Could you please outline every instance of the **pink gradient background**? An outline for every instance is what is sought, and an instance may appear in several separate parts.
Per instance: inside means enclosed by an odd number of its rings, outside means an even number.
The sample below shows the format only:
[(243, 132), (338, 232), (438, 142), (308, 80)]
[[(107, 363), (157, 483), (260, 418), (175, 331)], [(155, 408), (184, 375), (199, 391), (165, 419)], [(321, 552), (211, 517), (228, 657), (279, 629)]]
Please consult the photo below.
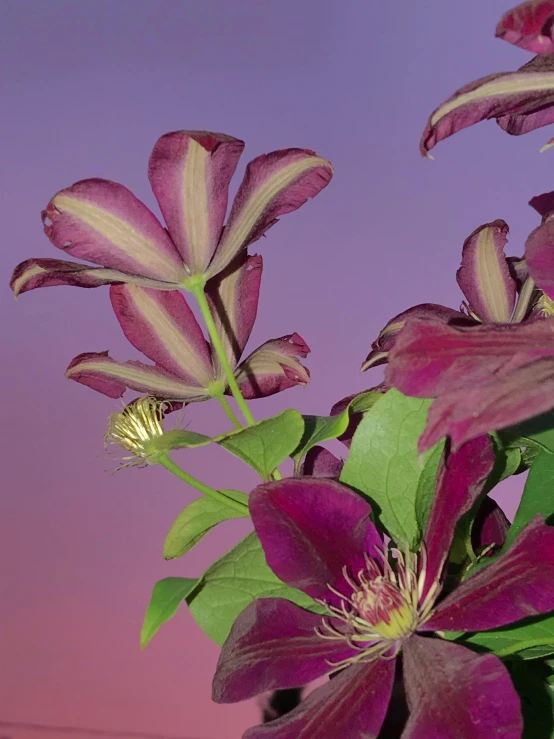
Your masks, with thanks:
[[(121, 181), (153, 207), (145, 169), (151, 148), (159, 134), (180, 128), (220, 130), (247, 140), (245, 161), (262, 152), (288, 146), (310, 147), (333, 162), (337, 174), (328, 189), (298, 212), (284, 218), (259, 245), (265, 264), (260, 310), (251, 345), (296, 330), (311, 344), (312, 385), (254, 404), (257, 418), (294, 404), (305, 412), (326, 413), (336, 399), (379, 382), (379, 370), (361, 377), (358, 368), (379, 328), (395, 313), (423, 300), (459, 305), (455, 276), (464, 237), (483, 222), (503, 217), (511, 223), (510, 253), (521, 253), (524, 237), (538, 221), (526, 204), (531, 196), (553, 188), (552, 153), (538, 154), (551, 133), (543, 131), (512, 140), (490, 122), (466, 131), (436, 148), (436, 162), (423, 161), (418, 154), (418, 137), (431, 110), (456, 88), (476, 77), (521, 66), (530, 56), (493, 38), (494, 25), (508, 5), (499, 0), (446, 3), (442, 0), (393, 3), (311, 0), (210, 0), (159, 2), (140, 0), (21, 0), (3, 3), (0, 51), (2, 118), (2, 368), (4, 396), (2, 457), (0, 623), (0, 719), (156, 732), (210, 739), (234, 739), (258, 718), (257, 705), (215, 706), (210, 702), (210, 683), (219, 650), (202, 635), (184, 607), (142, 654), (138, 646), (141, 623), (153, 582), (168, 575), (195, 576), (246, 532), (246, 524), (223, 525), (184, 559), (168, 565), (161, 557), (161, 543), (174, 517), (196, 494), (161, 469), (131, 470), (112, 475), (101, 444), (107, 416), (118, 404), (64, 378), (65, 365), (79, 352), (109, 349), (117, 359), (136, 358), (111, 313), (106, 290), (51, 289), (30, 293), (15, 303), (6, 285), (14, 264), (30, 256), (59, 257), (42, 233), (39, 214), (53, 192), (79, 179), (98, 176)], [(182, 465), (211, 484), (249, 490), (257, 480), (220, 450), (180, 453)], [(187, 417), (198, 431), (219, 431), (227, 427), (222, 413), (212, 404), (194, 408)], [(505, 500), (512, 512), (520, 481), (509, 482)]]

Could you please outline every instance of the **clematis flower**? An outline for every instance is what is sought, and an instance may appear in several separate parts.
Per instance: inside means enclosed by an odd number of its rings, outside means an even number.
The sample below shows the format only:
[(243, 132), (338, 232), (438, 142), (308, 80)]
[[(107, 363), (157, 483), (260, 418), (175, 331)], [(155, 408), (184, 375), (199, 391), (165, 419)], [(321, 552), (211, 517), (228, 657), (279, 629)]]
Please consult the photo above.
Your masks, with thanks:
[(225, 703), (248, 699), (264, 691), (300, 686), (330, 673), (335, 678), (309, 695), (293, 712), (267, 725), (249, 729), (243, 739), (343, 739), (347, 737), (377, 737), (386, 715), (395, 679), (395, 659), (402, 656), (404, 685), (410, 714), (400, 739), (489, 739), (493, 736), (520, 739), (523, 727), (519, 698), (501, 661), (492, 654), (479, 654), (439, 637), (444, 630), (475, 631), (493, 629), (554, 608), (554, 532), (538, 515), (522, 531), (509, 551), (441, 597), (442, 579), (457, 520), (477, 501), (494, 460), (490, 439), (481, 437), (451, 456), (440, 469), (432, 508), (419, 555), (394, 549), (388, 552), (370, 518), (370, 506), (351, 490), (333, 481), (299, 478), (261, 485), (250, 494), (250, 511), (269, 566), (281, 580), (317, 599), (326, 612), (320, 616), (279, 598), (259, 599), (246, 608), (236, 621), (221, 653), (213, 685), (213, 700)]
[(148, 174), (153, 191), (167, 225), (167, 230), (151, 211), (123, 185), (102, 179), (83, 180), (57, 193), (41, 214), (45, 232), (53, 245), (70, 255), (102, 266), (96, 267), (61, 260), (36, 258), (27, 260), (16, 267), (10, 284), (16, 295), (40, 287), (56, 285), (71, 285), (90, 288), (109, 283), (124, 283), (165, 290), (183, 288), (189, 278), (200, 275), (207, 279), (220, 273), (249, 245), (261, 237), (282, 215), (296, 210), (325, 187), (332, 177), (332, 165), (310, 150), (290, 148), (259, 156), (249, 163), (224, 228), (229, 186), (245, 143), (225, 134), (189, 131), (179, 131), (164, 135), (156, 143), (150, 159)]
[[(482, 323), (507, 323), (511, 321), (519, 322), (528, 316), (530, 296), (528, 286), (522, 291), (525, 275), (518, 275), (519, 264), (514, 264), (513, 258), (506, 258), (504, 251), (509, 230), (508, 225), (501, 219), (478, 227), (465, 241), (462, 250), (462, 263), (456, 275), (458, 284), (467, 301), (462, 306), (465, 312), (440, 305), (428, 303), (417, 305), (393, 317), (380, 332), (362, 366), (362, 371), (385, 363), (399, 333), (410, 320), (421, 319), (446, 325), (461, 326), (476, 326)], [(518, 307), (514, 313), (518, 290), (520, 294)]]
[[(73, 359), (66, 372), (66, 376), (113, 398), (121, 397), (127, 388), (159, 398), (187, 402), (197, 402), (228, 391), (222, 370), (183, 294), (178, 291), (161, 291), (136, 285), (120, 284), (111, 286), (110, 293), (113, 308), (124, 334), (131, 344), (155, 364), (151, 365), (136, 361), (119, 362), (111, 358), (107, 352), (81, 354)], [(297, 358), (307, 356), (309, 348), (297, 333), (266, 342), (239, 363), (256, 317), (262, 267), (261, 257), (255, 255), (250, 257), (243, 256), (208, 285), (213, 311), (224, 339), (224, 345), (241, 392), (248, 399), (270, 395), (298, 384), (305, 385), (309, 380), (309, 372)]]
[(505, 14), (499, 22), (496, 29), (496, 36), (536, 54), (552, 54), (554, 50), (553, 24), (554, 20), (554, 0), (529, 0), (522, 3)]
[(458, 448), (467, 441), (489, 431), (503, 428), (531, 418), (552, 408), (554, 393), (554, 318), (545, 318), (523, 324), (510, 324), (463, 328), (413, 320), (402, 330), (390, 355), (385, 380), (407, 395), (436, 399), (429, 411), (426, 428), (419, 441), (420, 452), (429, 448), (445, 436), (451, 436), (453, 448)]
[(431, 114), (421, 140), (420, 148), (423, 156), (429, 156), (429, 152), (441, 141), (463, 129), (487, 119), (495, 119), (500, 127), (511, 135), (521, 135), (550, 124), (554, 122), (554, 54), (537, 56), (515, 72), (493, 74), (474, 81), (461, 88), (443, 103)]

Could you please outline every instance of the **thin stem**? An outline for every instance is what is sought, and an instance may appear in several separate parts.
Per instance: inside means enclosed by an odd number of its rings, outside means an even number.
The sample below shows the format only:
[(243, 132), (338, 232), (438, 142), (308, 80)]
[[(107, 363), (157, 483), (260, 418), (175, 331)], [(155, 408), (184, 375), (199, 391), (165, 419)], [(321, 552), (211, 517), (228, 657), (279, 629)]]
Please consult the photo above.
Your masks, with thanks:
[(197, 301), (208, 331), (212, 345), (218, 357), (226, 377), (228, 385), (248, 425), (256, 424), (254, 418), (246, 402), (241, 393), (226, 355), (212, 315), (207, 300), (203, 287), (199, 285), (191, 288), (192, 291)]
[(239, 502), (219, 491), (206, 485), (185, 471), (172, 461), (168, 455), (160, 455), (156, 461), (177, 477), (185, 482), (205, 495), (235, 510), (245, 516), (249, 516), (249, 511), (247, 506)]
[(235, 414), (229, 403), (224, 395), (216, 395), (217, 399), (220, 403), (227, 417), (236, 429), (242, 428), (242, 424)]

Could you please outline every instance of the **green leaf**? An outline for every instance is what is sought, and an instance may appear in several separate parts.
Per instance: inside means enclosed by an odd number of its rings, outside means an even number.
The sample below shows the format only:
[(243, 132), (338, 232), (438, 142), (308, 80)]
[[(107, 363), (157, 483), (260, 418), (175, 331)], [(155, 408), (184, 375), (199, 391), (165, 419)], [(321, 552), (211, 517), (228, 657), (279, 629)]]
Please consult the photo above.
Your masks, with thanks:
[(188, 600), (191, 612), (201, 629), (218, 644), (222, 645), (228, 635), (235, 619), (251, 602), (258, 598), (277, 597), (284, 598), (312, 611), (321, 612), (320, 607), (310, 597), (280, 581), (273, 573), (268, 566), (259, 540), (255, 533), (251, 533), (205, 572), (200, 586)]
[(156, 440), (156, 449), (168, 451), (179, 448), (195, 448), (208, 445), (213, 441), (208, 436), (184, 429), (174, 429), (165, 433)]
[(524, 731), (521, 739), (554, 739), (554, 694), (549, 684), (552, 675), (551, 670), (547, 662), (536, 662), (531, 665), (525, 662), (513, 661), (507, 665), (513, 683), (520, 697), (524, 722)]
[(298, 461), (313, 447), (326, 441), (337, 438), (347, 431), (350, 420), (350, 414), (364, 412), (370, 409), (384, 394), (377, 391), (367, 391), (356, 396), (341, 414), (333, 416), (303, 416), (305, 427), (300, 443), (291, 456)]
[(264, 480), (268, 480), (271, 474), (297, 447), (304, 431), (304, 420), (298, 411), (290, 409), (284, 411), (278, 415), (260, 422), (252, 426), (244, 428), (214, 439), (217, 443), (242, 460), (258, 472)]
[(551, 411), (541, 415), (505, 429), (500, 434), (501, 438), (511, 439), (512, 443), (517, 443), (521, 446), (525, 447), (529, 445), (535, 445), (554, 454), (554, 413)]
[[(195, 500), (189, 505), (177, 516), (166, 537), (163, 549), (163, 555), (166, 560), (174, 559), (182, 556), (188, 552), (216, 525), (223, 521), (235, 518), (247, 517), (222, 503), (207, 497), (202, 497)], [(230, 490), (222, 490), (225, 494), (248, 505), (248, 497), (241, 492)]]
[[(434, 454), (434, 450), (430, 450), (420, 459), (417, 448), (418, 440), (424, 429), (428, 410), (432, 401), (403, 396), (397, 389), (391, 389), (377, 401), (361, 422), (353, 438), (349, 456), (345, 463), (340, 480), (363, 493), (369, 498), (381, 523), (396, 542), (407, 542), (413, 547), (419, 542), (420, 533), (416, 517), (416, 499), (419, 482), (428, 458)], [(421, 497), (426, 498), (422, 491)]]
[(529, 472), (520, 504), (516, 513), (513, 523), (508, 532), (507, 539), (501, 551), (506, 551), (526, 524), (537, 514), (542, 514), (548, 524), (554, 515), (554, 454), (544, 451), (539, 454)]
[(194, 579), (175, 577), (170, 577), (158, 581), (154, 586), (150, 602), (145, 615), (140, 638), (141, 648), (144, 649), (163, 623), (171, 619), (177, 611), (179, 606), (197, 585), (198, 580)]
[(419, 477), (416, 490), (415, 503), (415, 513), (420, 536), (422, 537), (425, 532), (430, 512), (435, 490), (436, 477), (444, 449), (445, 441), (441, 440), (431, 451), (427, 459)]
[(515, 656), (519, 659), (530, 660), (539, 658), (554, 654), (554, 614), (526, 619), (515, 624), (489, 631), (479, 632), (461, 640), (461, 643), (470, 647), (479, 647), (493, 652), (499, 656), (505, 658)]

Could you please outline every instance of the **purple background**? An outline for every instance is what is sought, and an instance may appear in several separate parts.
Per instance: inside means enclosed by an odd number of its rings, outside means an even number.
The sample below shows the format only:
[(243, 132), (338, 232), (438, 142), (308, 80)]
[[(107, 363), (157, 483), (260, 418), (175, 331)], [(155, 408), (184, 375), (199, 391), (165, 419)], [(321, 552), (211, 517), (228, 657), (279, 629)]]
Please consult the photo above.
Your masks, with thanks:
[[(2, 275), (5, 286), (14, 264), (30, 256), (59, 257), (42, 234), (39, 213), (53, 193), (79, 179), (97, 176), (121, 181), (153, 208), (145, 170), (152, 146), (159, 135), (179, 128), (220, 130), (247, 140), (244, 163), (260, 153), (288, 146), (311, 147), (334, 163), (335, 180), (319, 197), (282, 221), (259, 246), (265, 261), (260, 310), (251, 345), (297, 330), (311, 346), (312, 385), (254, 404), (257, 418), (291, 405), (313, 413), (326, 413), (336, 399), (379, 382), (379, 369), (363, 377), (357, 370), (378, 330), (395, 313), (417, 302), (434, 301), (457, 307), (461, 298), (454, 279), (463, 240), (480, 223), (503, 217), (511, 223), (510, 253), (520, 254), (525, 236), (538, 221), (525, 201), (553, 187), (552, 152), (538, 155), (551, 133), (544, 131), (510, 140), (494, 123), (482, 124), (437, 147), (435, 163), (419, 158), (418, 138), (429, 112), (456, 88), (476, 77), (521, 66), (530, 56), (493, 38), (494, 25), (508, 5), (498, 0), (446, 3), (442, 0), (393, 3), (311, 0), (91, 1), (21, 0), (3, 3), (0, 51), (2, 118)], [(246, 531), (246, 525), (223, 525), (183, 560), (168, 565), (161, 557), (161, 543), (173, 519), (195, 493), (160, 469), (131, 470), (112, 475), (101, 443), (107, 416), (118, 404), (64, 378), (66, 364), (78, 352), (108, 350), (119, 360), (138, 357), (122, 336), (109, 305), (107, 290), (51, 289), (24, 295), (16, 304), (6, 286), (0, 293), (3, 316), (3, 491), (0, 514), (0, 604), (0, 719), (148, 731), (212, 739), (234, 739), (257, 718), (257, 705), (215, 706), (210, 703), (210, 684), (218, 652), (183, 609), (142, 654), (137, 640), (153, 581), (169, 575), (195, 576)], [(222, 451), (211, 449), (179, 454), (182, 465), (211, 484), (249, 490), (257, 481)], [(221, 431), (227, 424), (217, 405), (196, 406), (187, 418), (198, 431)], [(508, 495), (508, 508), (513, 510), (517, 480)]]

